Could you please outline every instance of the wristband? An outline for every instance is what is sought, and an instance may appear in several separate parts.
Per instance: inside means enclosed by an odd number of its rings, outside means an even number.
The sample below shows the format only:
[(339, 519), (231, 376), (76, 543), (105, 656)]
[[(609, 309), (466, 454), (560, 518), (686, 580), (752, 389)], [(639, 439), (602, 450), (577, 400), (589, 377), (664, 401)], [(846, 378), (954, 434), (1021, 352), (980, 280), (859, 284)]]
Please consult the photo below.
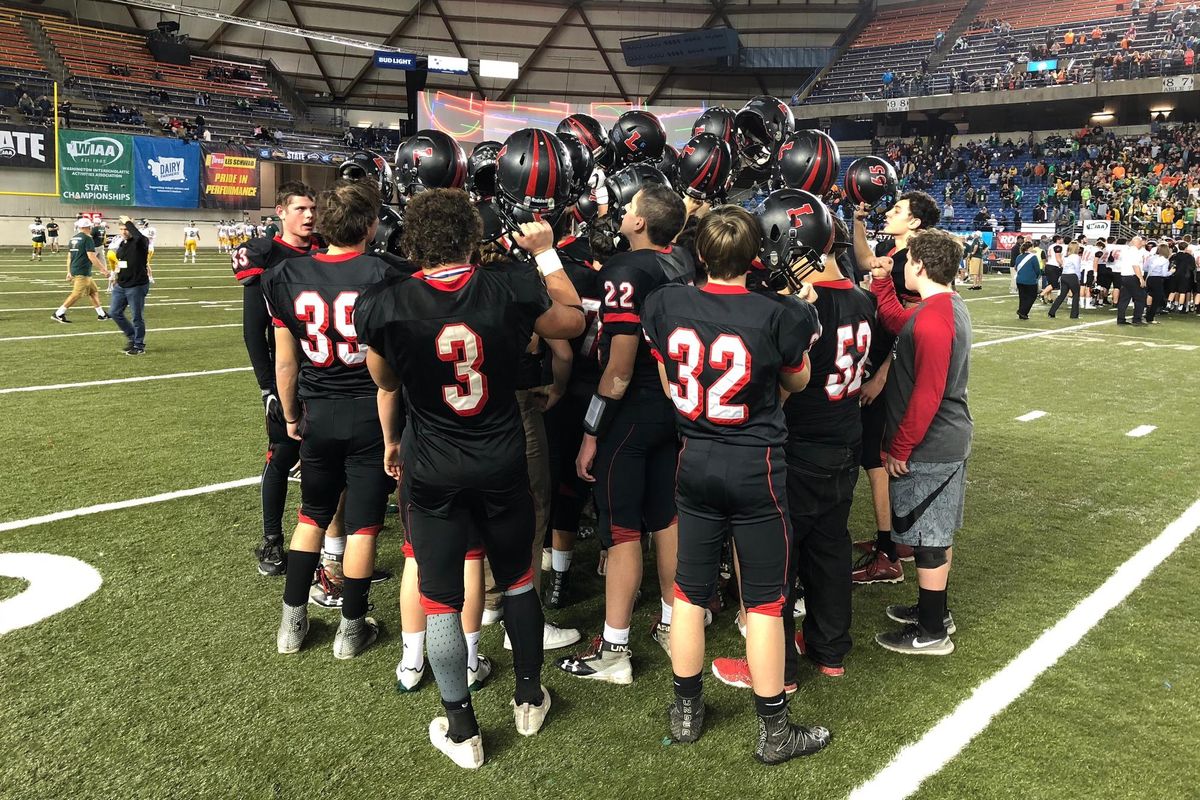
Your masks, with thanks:
[(289, 420), (285, 418), (285, 422), (288, 424), (299, 424), (300, 420), (299, 418), (295, 420)]
[(556, 250), (552, 247), (540, 253), (535, 255), (534, 260), (538, 270), (543, 277), (563, 270), (563, 266)]
[(592, 397), (585, 415), (583, 425), (585, 432), (600, 439), (611, 425), (619, 410), (621, 402), (619, 399), (605, 397), (596, 392)]

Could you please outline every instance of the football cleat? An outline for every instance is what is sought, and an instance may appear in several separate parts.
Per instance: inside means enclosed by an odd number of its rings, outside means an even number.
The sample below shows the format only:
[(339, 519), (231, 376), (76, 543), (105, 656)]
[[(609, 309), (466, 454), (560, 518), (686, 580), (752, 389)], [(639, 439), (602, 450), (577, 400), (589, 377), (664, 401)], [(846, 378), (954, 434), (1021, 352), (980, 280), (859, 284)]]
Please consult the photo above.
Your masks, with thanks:
[(878, 644), (888, 650), (899, 653), (942, 656), (953, 653), (955, 646), (948, 634), (938, 637), (924, 634), (918, 625), (910, 624), (897, 631), (876, 634), (875, 639)]
[(293, 654), (299, 651), (309, 630), (309, 623), (306, 606), (293, 607), (284, 603), (281, 621), (277, 634), (277, 651), (281, 654)]
[[(913, 562), (915, 557), (912, 546), (896, 542), (895, 546), (899, 560), (903, 562)], [(853, 542), (854, 550), (860, 553), (868, 553), (873, 552), (876, 548), (876, 540), (870, 539)]]
[(518, 732), (524, 736), (531, 736), (537, 734), (543, 726), (551, 707), (551, 695), (544, 685), (540, 687), (543, 695), (540, 706), (529, 703), (518, 704), (514, 699), (511, 703), (513, 710), (515, 724)]
[(670, 639), (670, 634), (671, 628), (670, 624), (664, 623), (660, 619), (656, 619), (652, 624), (650, 633), (651, 637), (666, 653), (669, 657), (671, 656)]
[(461, 742), (455, 742), (448, 737), (449, 722), (448, 717), (436, 717), (429, 725), (429, 738), (434, 747), (448, 757), (457, 765), (466, 769), (476, 769), (484, 763), (484, 754), (481, 735), (478, 733), (472, 737)]
[[(543, 649), (548, 650), (559, 649), (577, 643), (582, 638), (580, 633), (577, 629), (569, 628), (562, 628), (552, 623), (544, 622)], [(512, 650), (511, 640), (506, 630), (503, 645), (505, 650)]]
[[(904, 625), (914, 625), (918, 623), (918, 605), (887, 605), (886, 613), (889, 618)], [(947, 610), (944, 620), (944, 626), (947, 634), (956, 634), (956, 627), (951, 613)]]
[(334, 657), (340, 660), (353, 658), (361, 654), (378, 638), (378, 624), (373, 618), (365, 616), (355, 620), (341, 619), (333, 644)]
[(105, 312), (96, 316), (99, 321), (109, 321), (113, 318)]
[(67, 317), (65, 313), (61, 314), (56, 312), (52, 315), (52, 319), (57, 322), (67, 324), (72, 323)]
[(630, 685), (633, 681), (630, 646), (609, 643), (598, 635), (593, 640), (588, 650), (577, 656), (565, 657), (556, 661), (556, 666), (568, 674), (578, 677), (621, 685)]
[(569, 571), (560, 571), (549, 570), (550, 581), (543, 593), (543, 607), (553, 609), (560, 609), (567, 605), (567, 593), (569, 582)]
[(810, 755), (819, 751), (829, 744), (831, 733), (823, 727), (809, 727), (791, 723), (786, 708), (770, 717), (758, 717), (758, 739), (754, 754), (760, 762), (770, 765), (782, 763), (796, 757)]
[(806, 615), (806, 602), (804, 597), (800, 597), (796, 601), (793, 607), (793, 619), (803, 619)]
[(904, 580), (903, 567), (899, 561), (892, 562), (884, 552), (872, 552), (864, 555), (855, 563), (851, 578), (853, 585), (866, 585), (876, 583), (898, 583)]
[(702, 735), (705, 713), (705, 706), (702, 697), (692, 698), (684, 698), (676, 696), (671, 704), (667, 707), (669, 734), (671, 740), (677, 743), (695, 743)]
[(477, 663), (474, 669), (468, 667), (467, 672), (467, 682), (469, 691), (473, 692), (483, 688), (489, 679), (493, 671), (493, 667), (491, 661), (486, 656), (479, 654), (476, 659)]
[(552, 568), (552, 548), (543, 548), (541, 552), (541, 566), (540, 568), (543, 573), (551, 572)]
[(747, 689), (752, 688), (752, 679), (746, 658), (719, 657), (713, 660), (711, 670), (714, 676), (723, 684), (736, 688)]
[[(425, 665), (423, 661), (421, 668), (404, 667), (402, 663), (398, 664), (396, 670), (396, 691), (402, 693), (407, 693), (416, 691), (419, 687), (423, 679), (425, 672)], [(470, 675), (470, 671), (468, 671), (468, 678)]]
[(286, 573), (286, 562), (284, 555), (282, 540), (277, 540), (264, 538), (260, 544), (255, 550), (255, 555), (258, 561), (258, 574), (266, 576), (279, 576)]
[(371, 577), (371, 583), (380, 583), (389, 580), (394, 577), (394, 572), (380, 568), (375, 568)]

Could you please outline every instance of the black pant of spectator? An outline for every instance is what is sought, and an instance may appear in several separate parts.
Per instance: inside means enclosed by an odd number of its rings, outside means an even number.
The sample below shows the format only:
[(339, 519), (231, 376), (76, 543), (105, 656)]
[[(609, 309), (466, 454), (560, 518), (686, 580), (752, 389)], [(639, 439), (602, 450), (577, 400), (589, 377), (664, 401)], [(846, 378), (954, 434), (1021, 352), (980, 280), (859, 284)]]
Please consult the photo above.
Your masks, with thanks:
[(1136, 275), (1121, 276), (1121, 285), (1118, 303), (1118, 324), (1127, 322), (1126, 315), (1131, 300), (1134, 307), (1132, 323), (1142, 323), (1146, 305), (1147, 292)]
[(1022, 319), (1027, 319), (1038, 294), (1039, 289), (1037, 284), (1030, 284), (1018, 283), (1017, 286), (1019, 301), (1018, 308), (1018, 317)]
[(795, 622), (792, 610), (797, 597), (796, 573), (803, 588), (808, 612), (803, 624), (807, 655), (817, 663), (830, 666), (842, 666), (850, 648), (852, 547), (847, 525), (859, 469), (860, 446), (842, 447), (805, 443), (801, 446), (790, 445), (787, 449), (789, 514), (795, 536), (788, 596), (783, 610), (785, 638), (785, 682), (798, 680), (798, 655), (794, 646)]
[(1072, 298), (1072, 303), (1070, 315), (1070, 319), (1078, 319), (1080, 308), (1080, 286), (1079, 277), (1073, 274), (1064, 273), (1060, 279), (1060, 292), (1048, 312), (1051, 317), (1055, 315), (1069, 292)]
[(1147, 277), (1147, 291), (1150, 301), (1146, 308), (1145, 315), (1147, 322), (1153, 322), (1155, 317), (1160, 311), (1164, 309), (1166, 302), (1166, 284), (1167, 278), (1157, 276)]

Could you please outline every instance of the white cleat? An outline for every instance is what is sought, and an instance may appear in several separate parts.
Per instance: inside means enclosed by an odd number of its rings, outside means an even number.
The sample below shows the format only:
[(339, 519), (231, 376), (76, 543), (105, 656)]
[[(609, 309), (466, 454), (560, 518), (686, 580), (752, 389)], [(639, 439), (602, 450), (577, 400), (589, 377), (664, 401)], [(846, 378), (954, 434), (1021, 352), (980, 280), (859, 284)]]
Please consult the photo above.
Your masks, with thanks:
[(462, 742), (454, 742), (448, 736), (448, 717), (437, 717), (430, 723), (429, 730), (430, 741), (436, 749), (443, 753), (458, 766), (467, 769), (476, 769), (484, 764), (484, 754), (481, 735), (478, 734)]
[(541, 705), (534, 705), (529, 703), (517, 704), (515, 700), (511, 701), (514, 712), (514, 718), (517, 730), (522, 736), (531, 736), (537, 734), (543, 726), (551, 707), (551, 696), (544, 684), (541, 688), (543, 697)]
[(494, 624), (503, 618), (503, 612), (502, 608), (490, 609), (485, 607), (482, 617), (482, 625), (487, 626)]
[(425, 672), (425, 666), (423, 661), (421, 668), (404, 667), (402, 663), (397, 665), (396, 672), (396, 691), (404, 693), (413, 692), (418, 689), (423, 679)]
[[(582, 637), (578, 629), (561, 627), (548, 622), (544, 624), (543, 649), (548, 650), (560, 649), (574, 644), (580, 641)], [(506, 630), (503, 647), (511, 652), (512, 647), (510, 638)]]

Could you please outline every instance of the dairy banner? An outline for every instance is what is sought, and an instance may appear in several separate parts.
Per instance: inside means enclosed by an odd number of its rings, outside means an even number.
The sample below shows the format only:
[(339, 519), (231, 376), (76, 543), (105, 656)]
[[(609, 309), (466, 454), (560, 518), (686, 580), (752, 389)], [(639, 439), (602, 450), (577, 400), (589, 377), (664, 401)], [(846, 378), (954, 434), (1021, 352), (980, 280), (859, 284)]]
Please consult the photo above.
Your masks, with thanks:
[(200, 146), (194, 142), (187, 143), (168, 137), (140, 137), (134, 137), (134, 193), (137, 206), (177, 208), (197, 208), (199, 201), (200, 171)]

